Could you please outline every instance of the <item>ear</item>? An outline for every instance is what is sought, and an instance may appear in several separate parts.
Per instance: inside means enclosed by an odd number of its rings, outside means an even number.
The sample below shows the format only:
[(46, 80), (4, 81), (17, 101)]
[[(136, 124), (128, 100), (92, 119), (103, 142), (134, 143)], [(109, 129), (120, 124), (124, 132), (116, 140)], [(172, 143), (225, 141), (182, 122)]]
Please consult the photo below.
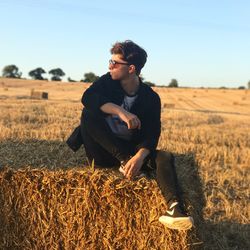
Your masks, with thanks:
[(129, 65), (129, 73), (132, 73), (130, 74), (135, 73), (136, 73), (136, 70), (135, 65)]

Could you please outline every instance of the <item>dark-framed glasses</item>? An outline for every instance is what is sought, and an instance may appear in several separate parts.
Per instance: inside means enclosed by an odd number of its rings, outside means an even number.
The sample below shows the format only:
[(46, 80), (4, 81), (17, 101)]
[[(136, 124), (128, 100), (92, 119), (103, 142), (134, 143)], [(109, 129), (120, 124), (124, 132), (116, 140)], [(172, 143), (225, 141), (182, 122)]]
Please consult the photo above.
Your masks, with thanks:
[(124, 65), (129, 65), (129, 63), (119, 62), (116, 61), (112, 59), (110, 59), (109, 62), (110, 65), (114, 66), (119, 64)]

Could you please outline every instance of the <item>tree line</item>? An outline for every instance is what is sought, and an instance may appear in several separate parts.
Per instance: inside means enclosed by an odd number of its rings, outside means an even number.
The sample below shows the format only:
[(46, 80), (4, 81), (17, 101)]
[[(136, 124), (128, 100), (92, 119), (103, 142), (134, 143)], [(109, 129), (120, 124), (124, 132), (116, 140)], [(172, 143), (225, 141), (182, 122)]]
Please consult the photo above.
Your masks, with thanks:
[[(22, 72), (20, 72), (18, 67), (17, 66), (13, 64), (14, 65), (8, 65), (4, 67), (2, 71), (2, 75), (3, 77), (12, 78), (21, 78), (22, 76)], [(44, 76), (42, 75), (47, 73), (41, 66), (30, 71), (28, 74), (32, 79), (37, 80), (47, 80), (49, 79), (42, 77)], [(51, 75), (51, 81), (61, 81), (63, 76), (65, 76), (65, 75), (64, 71), (60, 68), (51, 69), (51, 70), (47, 72)], [(79, 81), (81, 82), (92, 82), (96, 81), (99, 77), (92, 72), (89, 72), (84, 74), (84, 78)], [(172, 79), (168, 85), (167, 86), (171, 88), (175, 88), (179, 87), (179, 83), (176, 79)], [(156, 85), (156, 84), (153, 83), (149, 81), (145, 81), (145, 80), (141, 75), (141, 79), (145, 82), (144, 83), (152, 87)], [(76, 82), (78, 81), (72, 79), (68, 76), (68, 82)], [(247, 88), (250, 89), (250, 80), (247, 84)], [(240, 86), (237, 88), (241, 89), (245, 89), (245, 86)], [(160, 87), (167, 87), (165, 86), (161, 86), (157, 85), (159, 88)], [(222, 88), (227, 88), (225, 87), (219, 87)]]
[[(8, 65), (3, 68), (2, 72), (2, 76), (8, 78), (21, 78), (22, 74), (17, 66), (13, 64), (14, 65)], [(42, 75), (47, 73), (43, 68), (39, 67), (30, 71), (28, 74), (32, 79), (37, 80), (48, 80), (47, 78), (43, 77), (44, 76)], [(51, 81), (61, 81), (63, 76), (65, 76), (65, 75), (64, 71), (60, 68), (56, 68), (49, 71), (48, 72), (51, 76)], [(89, 72), (84, 74), (84, 78), (79, 81), (81, 82), (93, 82), (100, 78), (92, 72)], [(141, 77), (144, 82), (145, 83), (150, 86), (157, 86), (153, 83), (148, 81), (144, 81), (144, 77)], [(69, 77), (67, 78), (69, 82), (76, 82), (78, 81), (72, 79)], [(169, 84), (172, 85), (169, 87), (174, 87), (174, 86), (178, 87), (177, 80), (177, 81), (173, 83), (176, 85)]]
[[(19, 78), (19, 80), (22, 76), (22, 72), (20, 72), (18, 67), (17, 66), (13, 64), (14, 65), (8, 65), (3, 68), (2, 73), (2, 77), (11, 78)], [(32, 79), (37, 80), (49, 80), (42, 75), (47, 73), (44, 69), (40, 67), (30, 70), (28, 74)], [(62, 77), (65, 76), (65, 72), (60, 68), (54, 68), (47, 72), (51, 75), (50, 81), (62, 81)], [(83, 82), (93, 82), (95, 81), (100, 77), (91, 72), (84, 74), (84, 78), (79, 81)], [(72, 82), (76, 82), (78, 81), (71, 79), (69, 76), (67, 81)]]

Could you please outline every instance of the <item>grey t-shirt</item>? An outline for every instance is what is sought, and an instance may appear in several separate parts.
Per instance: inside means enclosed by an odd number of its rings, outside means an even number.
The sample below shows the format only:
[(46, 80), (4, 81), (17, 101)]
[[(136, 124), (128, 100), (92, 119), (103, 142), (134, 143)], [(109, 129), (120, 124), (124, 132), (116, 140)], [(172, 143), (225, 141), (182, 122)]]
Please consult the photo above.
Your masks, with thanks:
[[(128, 129), (127, 124), (123, 121), (116, 115), (110, 115), (106, 117), (106, 120), (112, 131), (116, 136), (122, 139), (129, 140), (131, 139), (132, 134), (132, 130), (130, 129)], [(127, 111), (129, 112), (137, 97), (137, 95), (133, 96), (129, 96), (125, 95), (124, 98), (123, 102), (121, 106), (122, 107)]]

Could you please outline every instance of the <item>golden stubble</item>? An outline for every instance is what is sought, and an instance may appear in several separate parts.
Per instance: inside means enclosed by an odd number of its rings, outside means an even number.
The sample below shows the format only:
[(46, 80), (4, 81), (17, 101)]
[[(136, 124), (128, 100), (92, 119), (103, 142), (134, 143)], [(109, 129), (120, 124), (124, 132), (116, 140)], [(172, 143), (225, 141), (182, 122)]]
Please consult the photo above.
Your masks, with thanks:
[[(82, 106), (80, 102), (82, 93), (89, 85), (82, 83), (58, 83), (5, 79), (1, 78), (0, 83), (0, 203), (0, 248), (19, 249), (200, 249), (248, 249), (249, 201), (250, 131), (250, 103), (249, 90), (181, 89), (155, 88), (162, 100), (162, 131), (158, 148), (173, 152), (176, 158), (176, 169), (181, 188), (181, 194), (186, 210), (195, 218), (195, 228), (187, 232), (177, 232), (166, 229), (158, 222), (158, 218), (166, 209), (166, 205), (154, 178), (137, 180), (132, 182), (122, 178), (117, 170), (96, 169), (87, 160), (83, 148), (76, 153), (71, 152), (65, 142), (75, 126), (79, 124)], [(32, 88), (39, 91), (49, 92), (49, 100), (30, 100), (30, 92)]]

